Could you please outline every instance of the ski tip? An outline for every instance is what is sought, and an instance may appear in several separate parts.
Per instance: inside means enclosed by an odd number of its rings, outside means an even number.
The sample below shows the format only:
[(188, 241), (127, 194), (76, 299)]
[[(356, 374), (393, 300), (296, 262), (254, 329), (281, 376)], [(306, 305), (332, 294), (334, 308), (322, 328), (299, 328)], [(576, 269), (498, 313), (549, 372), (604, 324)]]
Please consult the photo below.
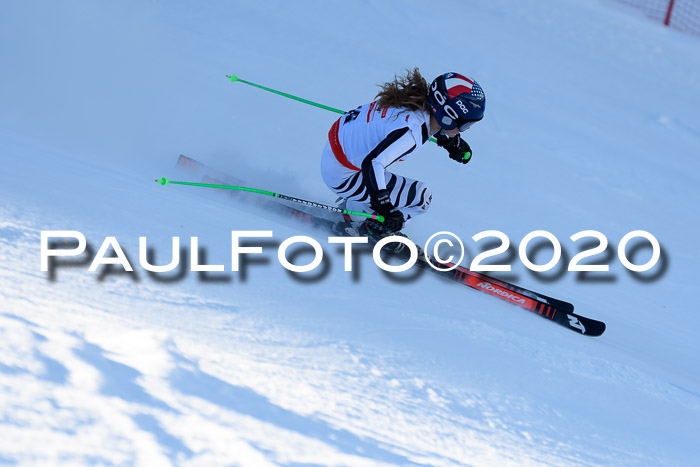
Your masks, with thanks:
[(230, 79), (233, 82), (239, 81), (239, 78), (234, 74), (230, 75), (226, 75), (226, 77)]
[(155, 182), (159, 183), (164, 186), (165, 185), (169, 183), (169, 180), (167, 178), (163, 177), (160, 179), (156, 179)]

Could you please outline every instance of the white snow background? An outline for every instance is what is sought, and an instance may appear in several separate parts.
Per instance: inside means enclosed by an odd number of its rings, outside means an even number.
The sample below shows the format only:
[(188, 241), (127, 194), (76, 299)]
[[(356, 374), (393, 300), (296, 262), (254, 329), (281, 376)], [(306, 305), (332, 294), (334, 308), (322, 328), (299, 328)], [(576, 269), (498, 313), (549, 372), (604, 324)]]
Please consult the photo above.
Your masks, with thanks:
[[(652, 22), (636, 11), (605, 0), (443, 1), (73, 1), (46, 2), (7, 0), (0, 3), (0, 463), (30, 465), (696, 465), (700, 456), (700, 308), (698, 302), (700, 199), (700, 40)], [(395, 171), (427, 182), (435, 194), (430, 211), (405, 230), (419, 243), (441, 229), (460, 234), (472, 254), (482, 248), (470, 236), (487, 229), (503, 230), (515, 246), (530, 231), (542, 229), (556, 234), (570, 257), (581, 249), (568, 236), (585, 229), (601, 230), (611, 242), (610, 272), (582, 282), (575, 273), (536, 276), (513, 259), (514, 282), (575, 304), (578, 313), (607, 322), (608, 330), (599, 338), (581, 336), (495, 298), (427, 275), (397, 283), (362, 256), (357, 276), (343, 270), (342, 253), (325, 243), (326, 234), (289, 221), (266, 217), (204, 189), (157, 185), (153, 179), (171, 175), (178, 154), (189, 155), (261, 188), (328, 203), (335, 201), (319, 177), (320, 150), (337, 115), (225, 79), (229, 74), (346, 110), (372, 100), (379, 84), (416, 65), (428, 79), (450, 70), (476, 77), (487, 94), (487, 117), (464, 135), (475, 152), (470, 165), (458, 166), (432, 144)], [(292, 276), (277, 263), (275, 246), (265, 247), (267, 263), (252, 263), (244, 276), (230, 272), (230, 230), (274, 230), (276, 240), (310, 234), (325, 244), (327, 275), (314, 281)], [(81, 230), (95, 251), (107, 236), (116, 236), (137, 272), (119, 275), (117, 267), (88, 272), (88, 262), (57, 268), (53, 282), (39, 267), (41, 230)], [(147, 236), (160, 264), (168, 262), (172, 236), (197, 236), (210, 264), (226, 264), (227, 273), (211, 273), (205, 282), (194, 272), (170, 283), (152, 278), (138, 265), (138, 236)], [(640, 229), (653, 233), (663, 246), (663, 263), (639, 280), (621, 266), (615, 248), (625, 233)], [(630, 258), (641, 265), (651, 256), (649, 247)], [(542, 265), (552, 252), (546, 248), (534, 259)], [(299, 264), (311, 259), (306, 251), (296, 257)]]

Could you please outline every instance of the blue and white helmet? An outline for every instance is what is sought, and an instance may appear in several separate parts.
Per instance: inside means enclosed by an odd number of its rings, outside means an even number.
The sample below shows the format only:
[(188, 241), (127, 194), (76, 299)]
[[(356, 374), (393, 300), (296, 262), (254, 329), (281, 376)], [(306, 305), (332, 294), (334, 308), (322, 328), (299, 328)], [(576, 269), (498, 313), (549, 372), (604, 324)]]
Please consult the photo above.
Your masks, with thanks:
[(474, 123), (482, 119), (485, 111), (485, 96), (483, 90), (475, 80), (456, 73), (450, 72), (439, 76), (433, 81), (429, 89), (428, 96), (431, 112), (442, 129), (449, 130), (459, 127), (462, 132)]

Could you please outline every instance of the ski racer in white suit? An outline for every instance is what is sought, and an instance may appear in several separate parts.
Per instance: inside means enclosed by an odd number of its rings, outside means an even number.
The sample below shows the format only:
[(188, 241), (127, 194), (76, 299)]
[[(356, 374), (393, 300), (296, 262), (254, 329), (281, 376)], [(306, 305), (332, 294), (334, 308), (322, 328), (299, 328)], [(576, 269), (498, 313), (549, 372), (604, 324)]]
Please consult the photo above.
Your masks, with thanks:
[(429, 87), (417, 68), (382, 85), (376, 100), (344, 114), (331, 127), (321, 161), (321, 169), (323, 180), (331, 190), (346, 201), (346, 209), (379, 214), (385, 217), (385, 223), (369, 220), (360, 228), (362, 235), (372, 231), (386, 235), (401, 231), (407, 220), (425, 212), (430, 207), (432, 192), (425, 183), (387, 171), (392, 164), (410, 157), (434, 135), (439, 145), (445, 148), (452, 159), (465, 165), (471, 158), (471, 148), (458, 134), (483, 118), (485, 100), (483, 90), (473, 79), (454, 73), (446, 73), (435, 79)]

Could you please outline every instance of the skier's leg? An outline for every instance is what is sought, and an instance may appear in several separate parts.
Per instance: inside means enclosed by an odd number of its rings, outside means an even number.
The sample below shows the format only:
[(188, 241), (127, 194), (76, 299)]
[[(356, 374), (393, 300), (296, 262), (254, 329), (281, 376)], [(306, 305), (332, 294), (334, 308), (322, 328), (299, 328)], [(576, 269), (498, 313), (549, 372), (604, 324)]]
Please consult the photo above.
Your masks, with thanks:
[[(335, 194), (346, 200), (346, 210), (371, 213), (373, 211), (370, 205), (370, 195), (362, 176), (362, 172), (349, 169), (341, 165), (334, 156), (329, 143), (327, 143), (322, 154), (321, 170), (324, 181)], [(390, 194), (392, 202), (403, 214), (405, 219), (408, 220), (427, 211), (432, 199), (432, 193), (425, 183), (385, 171), (386, 187)], [(352, 216), (354, 221), (361, 221), (365, 219), (357, 216)]]
[[(388, 172), (386, 171), (387, 189), (390, 193), (391, 203), (402, 212), (407, 223), (411, 218), (426, 212), (432, 200), (432, 193), (425, 183)], [(364, 219), (363, 223), (357, 228), (360, 235), (366, 235), (375, 239), (375, 241), (388, 235), (405, 235), (400, 232), (389, 232), (382, 228), (382, 224), (376, 221)], [(355, 197), (350, 197), (347, 201), (347, 209), (368, 212), (373, 212), (368, 199), (359, 195)], [(391, 242), (384, 248), (397, 254), (405, 248), (405, 243)], [(419, 257), (422, 254), (419, 248)]]
[[(432, 200), (432, 193), (425, 183), (409, 178), (387, 172), (386, 176), (387, 182), (387, 190), (389, 190), (392, 203), (403, 213), (406, 220), (410, 219), (426, 212)], [(343, 184), (338, 185), (339, 189), (334, 191), (340, 196), (347, 200), (346, 209), (355, 211), (368, 212), (374, 212), (370, 206), (370, 196), (365, 186), (360, 171), (347, 178)]]
[(397, 208), (404, 214), (404, 218), (408, 220), (421, 214), (425, 213), (428, 209), (432, 200), (432, 191), (424, 182), (405, 177), (388, 172), (386, 172), (387, 188), (390, 192), (392, 203)]
[(321, 165), (321, 173), (324, 181), (330, 190), (343, 199), (350, 199), (366, 201), (369, 207), (369, 195), (366, 189), (363, 181), (361, 172), (350, 169), (338, 163), (330, 147), (328, 141), (322, 154)]

